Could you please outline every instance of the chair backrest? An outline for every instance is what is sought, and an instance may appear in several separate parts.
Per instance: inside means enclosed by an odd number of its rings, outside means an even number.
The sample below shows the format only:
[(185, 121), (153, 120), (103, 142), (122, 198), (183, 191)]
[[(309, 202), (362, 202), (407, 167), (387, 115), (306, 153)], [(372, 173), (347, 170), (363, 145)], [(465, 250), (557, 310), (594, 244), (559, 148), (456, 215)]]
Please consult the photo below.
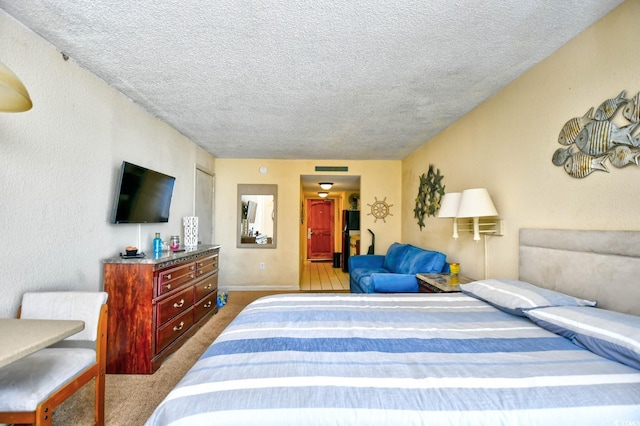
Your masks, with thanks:
[(82, 292), (67, 291), (63, 292), (49, 292), (25, 293), (23, 297), (20, 317), (26, 319), (48, 319), (81, 320), (85, 323), (84, 330), (69, 337), (64, 340), (78, 340), (95, 342), (97, 338), (99, 317), (101, 308), (107, 301), (108, 296), (107, 292)]

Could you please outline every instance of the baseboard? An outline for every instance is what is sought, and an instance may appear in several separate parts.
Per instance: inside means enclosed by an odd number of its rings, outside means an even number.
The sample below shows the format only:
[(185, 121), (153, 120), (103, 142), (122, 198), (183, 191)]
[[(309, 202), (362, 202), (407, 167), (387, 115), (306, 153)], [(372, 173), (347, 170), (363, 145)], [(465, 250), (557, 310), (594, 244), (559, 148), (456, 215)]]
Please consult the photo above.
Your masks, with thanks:
[(288, 286), (282, 285), (284, 286), (229, 286), (221, 287), (217, 290), (220, 292), (221, 291), (286, 291), (297, 292), (301, 291), (299, 285), (293, 286)]
[(219, 291), (237, 292), (248, 291), (263, 291), (267, 292), (271, 291), (278, 292), (305, 293), (350, 293), (350, 290), (302, 290), (297, 287), (280, 287), (246, 286), (235, 286), (231, 287), (227, 287), (223, 289), (219, 289)]

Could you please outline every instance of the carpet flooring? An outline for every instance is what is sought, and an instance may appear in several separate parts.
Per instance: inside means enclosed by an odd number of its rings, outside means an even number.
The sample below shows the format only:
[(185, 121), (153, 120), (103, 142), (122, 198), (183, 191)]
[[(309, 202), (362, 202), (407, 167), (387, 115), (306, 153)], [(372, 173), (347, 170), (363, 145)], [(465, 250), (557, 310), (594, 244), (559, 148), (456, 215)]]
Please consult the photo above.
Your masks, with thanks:
[[(261, 297), (282, 292), (265, 292), (252, 291), (248, 292), (230, 292), (227, 304), (176, 352), (164, 362), (157, 372), (151, 375), (118, 375), (110, 374), (106, 376), (105, 403), (105, 424), (109, 426), (130, 426), (143, 425), (155, 408), (183, 376), (210, 344), (247, 304)], [(54, 426), (81, 426), (93, 424), (94, 400), (94, 386), (93, 381), (86, 385), (56, 409), (52, 418)]]

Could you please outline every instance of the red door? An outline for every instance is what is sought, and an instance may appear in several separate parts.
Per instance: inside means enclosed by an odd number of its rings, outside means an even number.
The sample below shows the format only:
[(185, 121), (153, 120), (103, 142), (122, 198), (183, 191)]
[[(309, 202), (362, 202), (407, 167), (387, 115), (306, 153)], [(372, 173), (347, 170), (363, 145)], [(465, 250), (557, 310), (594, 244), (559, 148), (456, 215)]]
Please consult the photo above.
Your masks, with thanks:
[(310, 260), (331, 260), (334, 246), (334, 200), (318, 199), (307, 199), (307, 258)]

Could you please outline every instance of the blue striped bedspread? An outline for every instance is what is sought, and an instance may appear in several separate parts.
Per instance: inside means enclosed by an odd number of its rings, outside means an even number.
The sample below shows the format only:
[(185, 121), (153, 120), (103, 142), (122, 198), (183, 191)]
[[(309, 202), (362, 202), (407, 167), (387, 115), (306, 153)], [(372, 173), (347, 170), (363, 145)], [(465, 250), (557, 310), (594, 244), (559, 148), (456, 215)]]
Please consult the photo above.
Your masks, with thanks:
[(458, 293), (450, 294), (311, 294), (271, 296), (260, 299), (247, 306), (212, 344), (149, 418), (146, 425), (507, 425), (640, 425), (640, 371), (603, 358), (577, 346), (567, 339), (544, 330), (527, 319), (502, 312), (483, 302)]

